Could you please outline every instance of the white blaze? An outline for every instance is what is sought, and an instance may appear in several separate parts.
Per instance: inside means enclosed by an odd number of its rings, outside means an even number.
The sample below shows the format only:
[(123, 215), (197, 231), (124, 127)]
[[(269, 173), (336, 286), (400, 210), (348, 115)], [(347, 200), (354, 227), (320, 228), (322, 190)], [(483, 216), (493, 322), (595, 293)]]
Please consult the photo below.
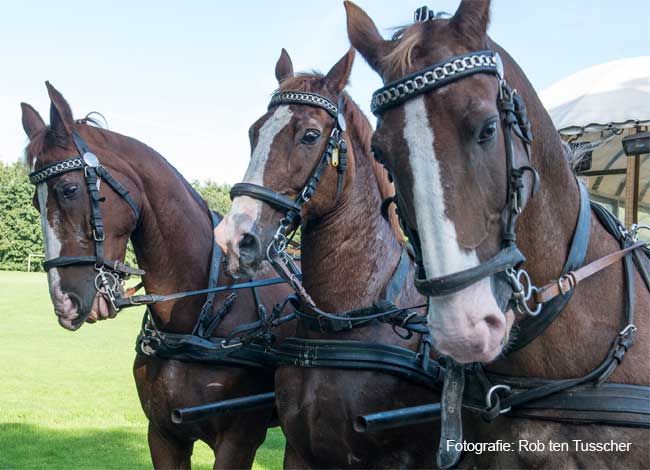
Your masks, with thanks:
[(404, 107), (405, 113), (404, 135), (409, 151), (409, 159), (414, 180), (414, 205), (418, 232), (420, 239), (424, 266), (428, 277), (439, 277), (473, 267), (480, 263), (474, 250), (466, 251), (460, 248), (454, 223), (446, 215), (443, 183), (441, 177), (440, 166), (434, 150), (434, 132), (430, 126), (425, 106), (424, 97), (419, 97), (406, 103)]
[[(45, 259), (46, 261), (60, 256), (61, 250), (61, 243), (49, 221), (47, 205), (48, 197), (48, 187), (46, 183), (40, 183), (37, 187), (37, 193), (39, 204), (41, 223), (45, 248)], [(48, 271), (48, 278), (51, 296), (61, 297), (62, 293), (60, 286), (60, 276), (57, 268), (53, 268)]]
[[(274, 112), (265, 122), (260, 129), (257, 144), (253, 150), (250, 162), (244, 178), (242, 182), (263, 185), (263, 177), (265, 169), (275, 137), (288, 125), (291, 120), (293, 115), (288, 106), (280, 106)], [(263, 203), (256, 199), (246, 196), (239, 196), (233, 202), (232, 207), (228, 215), (228, 236), (234, 235), (234, 229), (241, 233), (247, 232), (250, 228), (257, 220), (261, 212)], [(249, 227), (236, 227), (232, 219), (233, 215), (242, 215), (244, 214), (248, 216)]]
[[(445, 213), (444, 189), (439, 163), (434, 151), (434, 131), (430, 127), (423, 96), (408, 102), (405, 106), (405, 120), (404, 135), (409, 151), (409, 160), (413, 176), (414, 206), (424, 265), (427, 277), (440, 277), (477, 266), (480, 262), (474, 250), (464, 250), (459, 245), (455, 226)], [(450, 355), (459, 362), (490, 361), (501, 351), (501, 342), (505, 332), (505, 323), (492, 293), (489, 278), (485, 278), (455, 294), (429, 299), (428, 324), (436, 347), (441, 353)], [(494, 320), (491, 328), (487, 322), (489, 316)]]

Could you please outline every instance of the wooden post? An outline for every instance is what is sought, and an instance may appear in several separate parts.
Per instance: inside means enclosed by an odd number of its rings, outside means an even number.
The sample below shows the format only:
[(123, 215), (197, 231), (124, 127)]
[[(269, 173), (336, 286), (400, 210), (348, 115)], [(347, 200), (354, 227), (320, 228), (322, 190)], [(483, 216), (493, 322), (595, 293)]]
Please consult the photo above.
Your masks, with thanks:
[[(634, 224), (638, 223), (639, 186), (640, 174), (640, 155), (626, 157), (627, 165), (625, 196), (625, 226), (629, 228)], [(634, 134), (638, 130), (630, 130), (629, 134)]]

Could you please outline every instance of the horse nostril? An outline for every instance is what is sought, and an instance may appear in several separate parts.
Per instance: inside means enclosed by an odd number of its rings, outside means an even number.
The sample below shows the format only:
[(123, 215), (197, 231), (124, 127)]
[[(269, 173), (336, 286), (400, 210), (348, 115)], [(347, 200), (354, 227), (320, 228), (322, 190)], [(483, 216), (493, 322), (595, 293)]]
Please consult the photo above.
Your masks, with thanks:
[(249, 233), (245, 233), (241, 238), (238, 244), (239, 251), (240, 255), (240, 259), (243, 261), (251, 262), (256, 259), (260, 252), (260, 242), (257, 236), (253, 234)]

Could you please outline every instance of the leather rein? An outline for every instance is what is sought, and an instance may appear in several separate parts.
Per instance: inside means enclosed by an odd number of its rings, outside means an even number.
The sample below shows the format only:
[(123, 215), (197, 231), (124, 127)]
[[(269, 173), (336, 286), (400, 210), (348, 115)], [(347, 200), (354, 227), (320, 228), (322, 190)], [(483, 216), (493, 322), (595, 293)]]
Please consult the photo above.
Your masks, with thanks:
[[(233, 292), (243, 289), (252, 289), (261, 320), (249, 324), (241, 325), (233, 334), (260, 330), (262, 326), (267, 327), (271, 323), (257, 295), (256, 288), (285, 283), (283, 278), (264, 279), (223, 286), (217, 286), (222, 257), (221, 249), (214, 243), (211, 257), (208, 287), (203, 289), (166, 294), (123, 295), (125, 281), (132, 275), (144, 276), (145, 271), (116, 260), (105, 259), (103, 244), (105, 240), (104, 223), (100, 205), (104, 200), (99, 191), (103, 179), (129, 206), (139, 224), (141, 211), (127, 189), (114, 178), (108, 169), (101, 164), (97, 156), (91, 152), (87, 144), (77, 132), (73, 131), (72, 137), (79, 155), (56, 162), (29, 174), (29, 181), (36, 186), (66, 173), (74, 171), (82, 171), (90, 199), (90, 221), (94, 246), (94, 255), (61, 256), (47, 260), (43, 264), (45, 270), (62, 267), (86, 265), (93, 265), (97, 273), (94, 283), (96, 290), (110, 300), (112, 308), (117, 312), (124, 308), (147, 305), (201, 295), (207, 295), (206, 301), (203, 305), (198, 319), (191, 336), (203, 338), (209, 337), (218, 326), (222, 318), (231, 308), (236, 296)], [(216, 315), (212, 316), (214, 298), (217, 292), (231, 291), (231, 295)], [(209, 215), (213, 231), (221, 218), (210, 210)], [(153, 325), (153, 319), (148, 308), (145, 316), (153, 326), (159, 339), (163, 334)], [(132, 294), (143, 286), (141, 282), (137, 287), (126, 290)], [(194, 193), (195, 199), (200, 197)]]

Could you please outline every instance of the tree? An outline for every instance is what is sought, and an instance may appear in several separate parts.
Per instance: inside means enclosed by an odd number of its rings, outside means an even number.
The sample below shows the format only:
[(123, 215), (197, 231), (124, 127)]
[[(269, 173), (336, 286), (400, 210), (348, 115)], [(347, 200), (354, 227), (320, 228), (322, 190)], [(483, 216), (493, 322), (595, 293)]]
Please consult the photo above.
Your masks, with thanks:
[[(40, 225), (40, 216), (32, 203), (34, 188), (28, 181), (26, 167), (20, 162), (5, 164), (0, 161), (0, 270), (26, 270), (27, 266), (26, 261), (30, 253), (43, 253), (43, 240)], [(42, 269), (40, 263), (33, 263), (34, 269)]]

